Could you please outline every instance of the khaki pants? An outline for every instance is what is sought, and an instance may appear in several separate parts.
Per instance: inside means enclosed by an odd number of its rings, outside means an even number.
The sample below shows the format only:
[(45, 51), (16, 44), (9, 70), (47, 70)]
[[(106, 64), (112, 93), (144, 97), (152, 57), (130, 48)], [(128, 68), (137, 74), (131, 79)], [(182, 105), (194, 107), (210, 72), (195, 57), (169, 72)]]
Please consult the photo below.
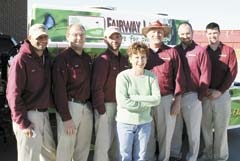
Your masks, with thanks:
[(96, 109), (95, 114), (95, 127), (96, 137), (94, 155), (94, 161), (118, 161), (119, 156), (119, 152), (116, 125), (115, 117), (116, 115), (116, 103), (105, 103), (106, 112), (104, 114), (100, 115), (98, 113)]
[(157, 160), (162, 161), (168, 161), (170, 156), (170, 149), (172, 137), (175, 125), (176, 120), (176, 116), (171, 116), (170, 114), (173, 96), (173, 95), (162, 96), (160, 106), (152, 108), (152, 115), (153, 117), (152, 126), (150, 139), (148, 144), (147, 155), (149, 161), (153, 161), (157, 159), (155, 159), (156, 145), (156, 141), (158, 141), (159, 153), (159, 157), (158, 155)]
[[(188, 161), (196, 161), (197, 159), (199, 150), (200, 142), (201, 121), (202, 117), (202, 105), (200, 100), (198, 100), (198, 94), (195, 92), (187, 92), (189, 93), (185, 93), (182, 97), (181, 104), (181, 113), (178, 117), (177, 121), (176, 122), (174, 135), (172, 141), (172, 146), (171, 151), (175, 151), (173, 149), (180, 151), (181, 146), (182, 140), (183, 120), (185, 121), (187, 133), (188, 134), (189, 150), (187, 154), (186, 159)], [(175, 156), (177, 155), (181, 155), (179, 154), (175, 154)]]
[(65, 133), (63, 123), (61, 118), (58, 113), (57, 116), (58, 136), (57, 157), (57, 161), (87, 161), (90, 149), (91, 140), (92, 134), (93, 118), (92, 111), (90, 108), (88, 104), (84, 104), (71, 102), (68, 102), (69, 110), (72, 117), (72, 119), (77, 129), (75, 135), (68, 135)]
[(34, 130), (36, 134), (36, 136), (32, 138), (28, 138), (22, 131), (22, 129), (20, 129), (19, 125), (13, 122), (13, 130), (15, 134), (17, 142), (18, 160), (19, 161), (54, 161), (56, 160), (55, 151), (56, 153), (55, 146), (55, 142), (54, 142), (51, 128), (49, 120), (49, 116), (48, 112), (27, 111), (28, 118), (32, 123), (34, 126)]
[(176, 122), (176, 123), (173, 136), (172, 138), (171, 149), (170, 156), (173, 157), (180, 159), (182, 158), (182, 145), (183, 139), (182, 141), (183, 136), (182, 138), (183, 132), (183, 127), (184, 123), (183, 121), (182, 112), (181, 112), (177, 115)]
[[(218, 98), (214, 100), (210, 100), (206, 98), (204, 98), (203, 103), (203, 107), (202, 128), (202, 132), (204, 140), (205, 147), (204, 152), (204, 157), (205, 157), (211, 160), (221, 161), (225, 161), (228, 160), (229, 154), (228, 146), (227, 133), (227, 129), (229, 122), (231, 111), (231, 99), (229, 93), (229, 91), (227, 91), (224, 93)], [(214, 133), (213, 131), (214, 128)]]

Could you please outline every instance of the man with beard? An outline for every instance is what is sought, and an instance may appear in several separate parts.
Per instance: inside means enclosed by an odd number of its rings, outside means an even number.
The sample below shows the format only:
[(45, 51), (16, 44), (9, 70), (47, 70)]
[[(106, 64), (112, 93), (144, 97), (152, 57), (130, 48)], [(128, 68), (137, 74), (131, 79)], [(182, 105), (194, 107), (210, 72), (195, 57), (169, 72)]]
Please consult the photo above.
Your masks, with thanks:
[(119, 156), (118, 144), (116, 132), (116, 123), (115, 119), (116, 113), (116, 101), (115, 92), (116, 78), (119, 73), (124, 70), (129, 68), (128, 58), (122, 55), (119, 50), (122, 42), (122, 36), (119, 28), (114, 26), (110, 26), (105, 30), (104, 35), (104, 41), (107, 45), (106, 51), (99, 55), (96, 59), (93, 65), (92, 78), (92, 104), (95, 111), (95, 127), (96, 137), (94, 155), (94, 161), (117, 161)]
[(81, 24), (73, 24), (68, 26), (66, 34), (66, 38), (69, 42), (69, 46), (58, 55), (55, 59), (53, 66), (53, 90), (57, 112), (58, 139), (57, 154), (57, 161), (68, 161), (72, 160), (77, 161), (87, 161), (90, 148), (91, 139), (93, 122), (92, 115), (92, 111), (89, 105), (88, 101), (90, 97), (90, 87), (91, 65), (91, 59), (89, 55), (82, 49), (84, 45), (86, 36), (85, 37), (86, 32), (84, 28)]
[(200, 134), (202, 114), (202, 107), (201, 102), (203, 97), (207, 95), (207, 90), (210, 83), (211, 73), (211, 63), (208, 54), (204, 51), (205, 50), (193, 41), (193, 30), (191, 24), (187, 22), (183, 22), (185, 23), (180, 24), (178, 28), (178, 35), (180, 39), (181, 43), (175, 47), (179, 54), (182, 62), (186, 81), (186, 85), (185, 91), (182, 97), (181, 107), (181, 111), (177, 118), (175, 130), (175, 134), (173, 138), (172, 145), (172, 154), (175, 148), (176, 151), (174, 155), (179, 156), (180, 154), (182, 139), (183, 124), (183, 120), (185, 121), (186, 129), (188, 137), (189, 147), (189, 152), (187, 153), (186, 160), (189, 161), (195, 161), (197, 160), (200, 142)]

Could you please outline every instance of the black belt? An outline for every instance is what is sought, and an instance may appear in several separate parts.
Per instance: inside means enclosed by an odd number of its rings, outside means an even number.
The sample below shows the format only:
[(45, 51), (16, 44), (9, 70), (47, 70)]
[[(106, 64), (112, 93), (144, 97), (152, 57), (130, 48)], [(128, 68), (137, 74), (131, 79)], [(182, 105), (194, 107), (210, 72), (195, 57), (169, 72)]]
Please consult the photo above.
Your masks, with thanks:
[(43, 112), (47, 112), (48, 111), (47, 107), (46, 109), (34, 109), (31, 111)]
[(70, 98), (69, 101), (72, 102), (84, 104), (87, 103), (87, 100), (79, 100), (74, 98)]

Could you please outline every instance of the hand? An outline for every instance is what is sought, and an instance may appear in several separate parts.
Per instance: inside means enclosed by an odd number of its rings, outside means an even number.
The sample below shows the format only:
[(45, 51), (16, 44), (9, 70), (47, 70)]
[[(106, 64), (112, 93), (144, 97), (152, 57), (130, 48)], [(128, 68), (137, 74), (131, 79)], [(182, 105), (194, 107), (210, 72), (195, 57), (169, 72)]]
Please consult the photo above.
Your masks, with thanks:
[(65, 131), (67, 135), (72, 135), (76, 133), (76, 128), (72, 119), (71, 120), (65, 121), (63, 122), (64, 128)]
[(181, 103), (180, 105), (181, 97), (182, 96), (176, 96), (173, 101), (171, 107), (170, 115), (176, 115), (180, 113)]
[(129, 98), (134, 101), (138, 100), (136, 99), (138, 95), (129, 95)]
[(211, 100), (219, 98), (222, 94), (219, 90), (215, 90), (211, 89), (208, 91), (208, 93), (207, 97)]
[(33, 124), (29, 124), (31, 125), (27, 128), (23, 129), (23, 133), (28, 137), (30, 138), (33, 137), (33, 132), (34, 128)]

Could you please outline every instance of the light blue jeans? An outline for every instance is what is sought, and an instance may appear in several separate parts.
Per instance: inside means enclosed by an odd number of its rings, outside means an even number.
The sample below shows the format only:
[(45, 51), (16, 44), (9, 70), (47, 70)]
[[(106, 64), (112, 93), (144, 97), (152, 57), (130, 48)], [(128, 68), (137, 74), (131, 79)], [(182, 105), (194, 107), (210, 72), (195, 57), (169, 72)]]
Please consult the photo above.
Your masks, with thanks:
[(117, 131), (119, 142), (120, 150), (120, 154), (119, 161), (147, 161), (146, 157), (147, 145), (150, 137), (151, 131), (151, 122), (143, 124), (137, 125), (123, 123), (117, 122)]

